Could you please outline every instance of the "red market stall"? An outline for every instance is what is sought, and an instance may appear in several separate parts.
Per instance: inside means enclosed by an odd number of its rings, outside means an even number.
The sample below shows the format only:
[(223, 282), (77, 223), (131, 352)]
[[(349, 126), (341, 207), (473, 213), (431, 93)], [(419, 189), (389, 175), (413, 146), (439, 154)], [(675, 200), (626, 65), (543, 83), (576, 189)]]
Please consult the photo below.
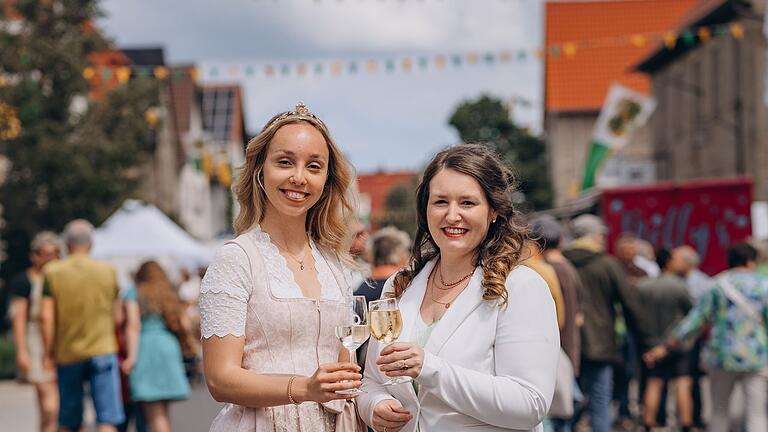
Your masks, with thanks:
[(604, 190), (600, 199), (601, 213), (609, 228), (608, 243), (611, 253), (615, 239), (622, 233), (632, 233), (648, 241), (656, 248), (664, 246), (671, 247), (687, 244), (695, 248), (702, 258), (701, 270), (711, 275), (718, 273), (726, 268), (725, 250), (735, 242), (746, 240), (752, 233), (750, 213), (752, 201), (752, 181), (748, 178), (729, 178), (666, 183)]

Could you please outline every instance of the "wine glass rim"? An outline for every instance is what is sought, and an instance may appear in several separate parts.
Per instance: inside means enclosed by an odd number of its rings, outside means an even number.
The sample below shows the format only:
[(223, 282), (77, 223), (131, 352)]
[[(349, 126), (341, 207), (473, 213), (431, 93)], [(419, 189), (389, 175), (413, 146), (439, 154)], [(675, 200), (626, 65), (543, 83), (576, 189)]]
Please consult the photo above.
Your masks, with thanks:
[(381, 299), (373, 300), (369, 303), (378, 303), (376, 304), (388, 302), (393, 302), (397, 303), (397, 299), (395, 298), (383, 298)]

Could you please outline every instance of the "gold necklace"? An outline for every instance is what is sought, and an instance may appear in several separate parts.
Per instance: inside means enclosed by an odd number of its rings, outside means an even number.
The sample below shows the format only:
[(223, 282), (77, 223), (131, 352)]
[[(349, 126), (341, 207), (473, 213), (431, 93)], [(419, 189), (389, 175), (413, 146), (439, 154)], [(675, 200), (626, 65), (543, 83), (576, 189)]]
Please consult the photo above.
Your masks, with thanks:
[(470, 272), (455, 282), (445, 282), (443, 277), (442, 270), (441, 261), (439, 261), (437, 265), (438, 265), (438, 275), (442, 286), (447, 288), (441, 288), (444, 290), (450, 289), (458, 285), (468, 279), (474, 273), (474, 269)]
[(283, 247), (275, 241), (275, 245), (292, 259), (297, 262), (299, 266), (302, 271), (305, 269), (304, 261), (306, 253), (306, 249), (303, 245), (302, 250), (302, 252), (300, 256), (301, 259), (298, 258), (287, 250), (287, 249)]
[(461, 290), (450, 301), (446, 302), (442, 302), (436, 299), (434, 293), (434, 292), (436, 285), (434, 276), (433, 274), (431, 286), (432, 288), (430, 292), (431, 297), (432, 301), (433, 301), (438, 304), (443, 305), (445, 309), (449, 309), (451, 305), (458, 297), (463, 291), (464, 290)]

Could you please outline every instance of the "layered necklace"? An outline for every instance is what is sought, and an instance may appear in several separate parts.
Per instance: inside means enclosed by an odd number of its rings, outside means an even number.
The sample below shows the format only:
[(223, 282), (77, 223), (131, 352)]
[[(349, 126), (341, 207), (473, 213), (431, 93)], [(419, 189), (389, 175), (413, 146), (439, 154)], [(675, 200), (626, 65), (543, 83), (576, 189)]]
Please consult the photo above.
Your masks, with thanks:
[[(441, 262), (438, 260), (437, 267), (437, 271), (432, 274), (432, 289), (430, 292), (432, 300), (436, 303), (442, 305), (445, 309), (449, 309), (452, 303), (456, 300), (463, 290), (461, 290), (452, 298), (447, 302), (437, 300), (435, 296), (435, 288), (443, 291), (447, 291), (454, 288), (466, 280), (474, 273), (474, 269), (470, 272), (455, 282), (445, 282), (444, 278), (442, 274)], [(440, 284), (444, 287), (442, 288), (437, 287), (437, 282), (438, 277)], [(434, 273), (438, 274), (437, 278), (435, 278)]]
[(442, 273), (441, 261), (438, 261), (437, 266), (438, 271), (438, 275), (440, 283), (443, 286), (442, 290), (448, 290), (460, 284), (469, 278), (474, 273), (474, 269), (459, 279), (453, 282), (446, 282)]

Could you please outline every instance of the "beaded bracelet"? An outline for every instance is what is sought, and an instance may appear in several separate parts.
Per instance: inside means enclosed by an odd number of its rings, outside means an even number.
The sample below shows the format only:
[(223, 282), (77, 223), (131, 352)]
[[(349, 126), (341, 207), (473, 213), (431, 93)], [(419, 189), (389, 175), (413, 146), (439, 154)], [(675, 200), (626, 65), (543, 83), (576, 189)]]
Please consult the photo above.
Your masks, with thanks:
[(293, 382), (297, 377), (298, 376), (294, 375), (289, 378), (289, 379), (287, 387), (287, 395), (289, 402), (295, 405), (299, 405), (299, 402), (295, 401), (292, 394), (292, 386)]

